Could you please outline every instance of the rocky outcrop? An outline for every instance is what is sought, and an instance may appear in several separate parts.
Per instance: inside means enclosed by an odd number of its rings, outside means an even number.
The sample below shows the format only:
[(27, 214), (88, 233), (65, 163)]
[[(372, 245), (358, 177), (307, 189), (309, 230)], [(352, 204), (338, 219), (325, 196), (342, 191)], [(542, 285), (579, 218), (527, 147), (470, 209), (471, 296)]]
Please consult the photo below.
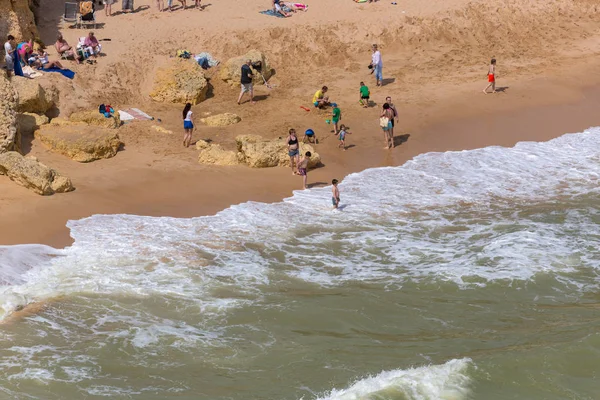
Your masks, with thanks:
[(9, 81), (5, 78), (4, 74), (0, 73), (0, 154), (14, 149), (17, 138), (17, 129), (16, 110), (18, 99), (18, 95), (11, 85)]
[(19, 135), (33, 134), (35, 130), (41, 126), (49, 123), (49, 118), (44, 115), (37, 114), (33, 113), (21, 113), (17, 115), (17, 126)]
[[(27, 0), (0, 0), (0, 37), (3, 43), (9, 34), (13, 35), (19, 41), (28, 40), (38, 36), (33, 13), (30, 6), (31, 1)], [(4, 54), (3, 48), (0, 51), (2, 61)]]
[(37, 79), (31, 79), (18, 76), (13, 76), (11, 81), (18, 94), (17, 112), (25, 113), (25, 112), (41, 114), (45, 114), (50, 109), (58, 104), (59, 92), (55, 85), (49, 80), (45, 80), (41, 78)]
[(199, 103), (205, 100), (208, 89), (208, 83), (204, 75), (202, 68), (194, 61), (177, 58), (172, 60), (168, 66), (158, 69), (155, 78), (152, 92), (150, 93), (150, 97), (155, 101), (167, 103), (177, 103), (184, 104), (188, 102), (194, 105)]
[[(241, 135), (236, 137), (238, 153), (238, 159), (243, 163), (253, 168), (262, 168), (280, 166), (290, 166), (290, 161), (288, 151), (288, 146), (285, 139), (278, 139), (268, 140), (256, 135)], [(311, 145), (300, 143), (300, 154), (302, 155), (309, 151), (312, 154), (308, 165), (309, 168), (313, 168), (321, 164), (321, 160), (320, 156)]]
[(169, 130), (157, 125), (152, 125), (151, 127), (156, 131), (163, 134), (173, 134), (173, 131)]
[(117, 129), (121, 124), (120, 117), (118, 113), (116, 113), (112, 116), (107, 118), (96, 110), (88, 110), (86, 111), (80, 111), (73, 113), (69, 116), (69, 121), (74, 122), (81, 122), (85, 123), (89, 125), (98, 126), (111, 129)]
[[(267, 81), (272, 75), (273, 71), (268, 59), (261, 51), (255, 50), (251, 50), (242, 56), (231, 58), (221, 65), (221, 67), (219, 75), (222, 80), (231, 84), (232, 85), (240, 85), (241, 73), (241, 67), (249, 58), (253, 62), (262, 61), (262, 69), (261, 73)], [(254, 73), (253, 83), (258, 84), (263, 84), (263, 79), (258, 73)]]
[(60, 175), (54, 170), (41, 163), (34, 158), (24, 157), (20, 154), (13, 151), (0, 154), (0, 175), (5, 175), (18, 184), (27, 188), (41, 195), (50, 195), (56, 193), (61, 193), (74, 190), (70, 179)]
[(53, 151), (64, 155), (76, 161), (85, 163), (105, 158), (110, 158), (115, 156), (122, 144), (116, 130), (97, 126), (92, 126), (81, 123), (73, 123), (72, 125), (66, 124), (51, 124), (43, 126), (35, 132), (35, 138), (40, 140), (43, 144)]
[(199, 156), (198, 160), (200, 164), (223, 165), (237, 165), (239, 162), (235, 151), (224, 150), (219, 144), (212, 144), (202, 140), (198, 140), (196, 143), (196, 149), (199, 150)]
[(238, 115), (230, 113), (224, 113), (200, 119), (204, 124), (213, 127), (221, 127), (230, 125), (235, 124), (241, 121), (241, 119)]

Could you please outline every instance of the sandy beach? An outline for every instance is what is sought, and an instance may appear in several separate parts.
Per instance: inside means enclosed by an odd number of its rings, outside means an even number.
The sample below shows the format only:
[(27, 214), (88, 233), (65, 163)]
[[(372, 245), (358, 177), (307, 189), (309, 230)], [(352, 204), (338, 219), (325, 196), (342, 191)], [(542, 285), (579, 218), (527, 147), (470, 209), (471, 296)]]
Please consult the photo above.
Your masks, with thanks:
[[(211, 139), (232, 149), (235, 135), (254, 132), (268, 138), (284, 136), (289, 127), (314, 128), (321, 139), (318, 149), (325, 165), (309, 173), (309, 183), (317, 187), (366, 168), (399, 165), (423, 152), (471, 149), (491, 145), (511, 146), (523, 140), (543, 141), (599, 123), (595, 112), (600, 94), (596, 89), (600, 44), (591, 34), (597, 26), (592, 2), (561, 2), (543, 7), (541, 2), (506, 2), (492, 14), (489, 2), (446, 1), (430, 2), (426, 7), (416, 0), (393, 5), (383, 2), (371, 4), (311, 4), (309, 11), (284, 20), (258, 14), (265, 6), (261, 2), (207, 3), (205, 9), (158, 13), (153, 2), (136, 2), (138, 13), (106, 17), (101, 9), (96, 14), (102, 28), (95, 31), (98, 38), (110, 37), (96, 66), (70, 66), (78, 73), (73, 90), (61, 93), (60, 115), (107, 101), (117, 107), (138, 106), (160, 119), (172, 136), (156, 132), (144, 121), (119, 128), (124, 149), (114, 158), (83, 165), (53, 153), (32, 138), (24, 138), (26, 152), (72, 178), (76, 191), (42, 198), (2, 177), (0, 181), (0, 244), (39, 243), (60, 247), (70, 244), (66, 221), (96, 214), (127, 214), (182, 217), (208, 215), (244, 201), (280, 201), (302, 185), (286, 168), (257, 169), (198, 165), (196, 150), (180, 148), (180, 106), (152, 103), (147, 97), (154, 70), (179, 48), (210, 52), (222, 60), (256, 47), (266, 52), (277, 72), (271, 81), (275, 88), (257, 87), (258, 104), (237, 106), (234, 101), (239, 90), (215, 78), (211, 80), (214, 95), (192, 109), (198, 116), (225, 111), (239, 113), (243, 122), (228, 128), (197, 127), (193, 139)], [(336, 138), (324, 121), (328, 114), (299, 108), (308, 105), (313, 92), (324, 83), (331, 87), (331, 97), (341, 105), (345, 124), (355, 133), (349, 137), (350, 150), (338, 151)], [(390, 152), (382, 150), (383, 138), (376, 118), (386, 95), (392, 95), (400, 113), (399, 146)], [(58, 29), (60, 2), (42, 3), (38, 28), (43, 41), (51, 44)], [(366, 68), (371, 41), (382, 44), (385, 86), (377, 89)], [(481, 92), (489, 56), (499, 58), (499, 94), (484, 96)], [(364, 111), (355, 100), (361, 79), (370, 87), (375, 106)], [(505, 28), (494, 23), (510, 16), (513, 28), (508, 37), (503, 37)], [(64, 29), (63, 34), (72, 44), (84, 30)], [(566, 15), (582, 22), (569, 27), (561, 18)], [(558, 29), (542, 30), (549, 20), (558, 22)]]

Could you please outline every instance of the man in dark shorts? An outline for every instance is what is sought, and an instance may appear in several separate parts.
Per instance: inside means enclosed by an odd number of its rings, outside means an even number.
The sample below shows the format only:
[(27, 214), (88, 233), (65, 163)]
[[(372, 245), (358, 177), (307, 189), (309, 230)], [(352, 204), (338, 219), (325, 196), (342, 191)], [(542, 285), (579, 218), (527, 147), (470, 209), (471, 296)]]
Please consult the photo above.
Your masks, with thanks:
[(240, 105), (242, 98), (247, 91), (250, 96), (250, 100), (253, 105), (255, 102), (253, 99), (253, 87), (252, 80), (254, 76), (251, 69), (252, 61), (248, 59), (245, 64), (241, 68), (241, 91), (236, 104)]

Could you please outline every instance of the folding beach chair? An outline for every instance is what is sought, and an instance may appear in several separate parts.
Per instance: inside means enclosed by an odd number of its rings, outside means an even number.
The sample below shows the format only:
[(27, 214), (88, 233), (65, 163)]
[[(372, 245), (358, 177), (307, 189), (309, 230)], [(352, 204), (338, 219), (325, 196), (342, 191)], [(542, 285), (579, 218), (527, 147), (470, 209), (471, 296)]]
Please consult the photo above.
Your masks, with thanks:
[(66, 2), (64, 11), (63, 20), (65, 22), (75, 23), (75, 25), (78, 21), (78, 4), (73, 2)]
[[(89, 0), (84, 0), (79, 3), (78, 18), (78, 27), (81, 27), (83, 25), (89, 25), (93, 24), (95, 30), (97, 27), (95, 16), (95, 12), (93, 4), (93, 1)], [(85, 15), (90, 15), (91, 13), (91, 19), (83, 19)]]

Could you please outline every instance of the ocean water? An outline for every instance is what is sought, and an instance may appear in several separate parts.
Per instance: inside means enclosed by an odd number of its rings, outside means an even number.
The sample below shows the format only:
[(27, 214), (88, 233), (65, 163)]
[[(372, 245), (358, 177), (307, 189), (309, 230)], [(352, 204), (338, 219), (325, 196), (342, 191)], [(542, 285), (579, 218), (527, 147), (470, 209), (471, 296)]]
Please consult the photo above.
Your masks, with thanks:
[[(36, 245), (0, 247), (0, 399), (123, 398), (345, 400), (600, 399), (600, 189), (600, 127), (542, 143), (524, 142), (512, 148), (492, 147), (470, 151), (422, 154), (401, 167), (372, 169), (348, 176), (340, 183), (342, 210), (331, 211), (329, 187), (297, 192), (276, 204), (249, 203), (233, 206), (215, 215), (190, 219), (156, 218), (126, 215), (99, 215), (68, 223), (75, 244), (62, 250)], [(33, 312), (15, 312), (28, 305), (37, 307)]]

